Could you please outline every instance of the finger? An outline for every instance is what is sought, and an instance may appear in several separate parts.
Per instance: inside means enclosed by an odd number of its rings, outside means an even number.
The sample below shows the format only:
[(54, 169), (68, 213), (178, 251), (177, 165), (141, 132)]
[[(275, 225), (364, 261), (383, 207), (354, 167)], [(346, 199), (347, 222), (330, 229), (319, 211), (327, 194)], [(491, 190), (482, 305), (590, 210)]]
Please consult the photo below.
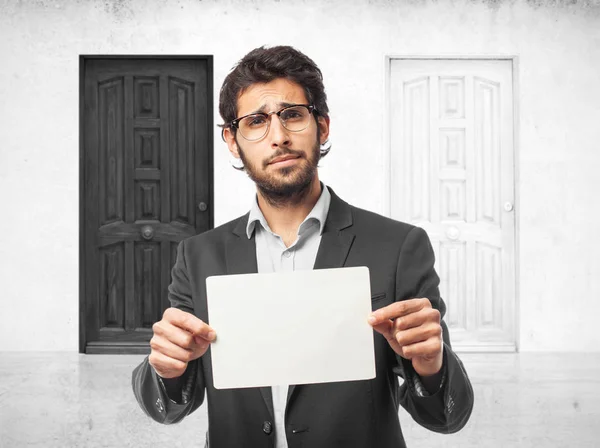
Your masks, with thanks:
[(189, 349), (179, 346), (176, 344), (163, 337), (153, 337), (150, 342), (150, 345), (153, 350), (169, 358), (186, 363), (194, 359), (194, 354), (195, 354), (193, 349)]
[(178, 327), (187, 331), (193, 335), (198, 336), (208, 341), (213, 341), (216, 336), (215, 330), (197, 317), (184, 311), (175, 309), (179, 312), (173, 311), (167, 315), (165, 311), (165, 315), (170, 323)]
[(186, 330), (178, 327), (168, 322), (161, 323), (161, 331), (155, 331), (156, 334), (160, 334), (164, 338), (184, 349), (191, 350), (197, 350), (198, 346), (205, 349), (211, 342), (199, 336), (195, 336)]
[(440, 322), (440, 315), (439, 310), (432, 308), (424, 307), (424, 308), (414, 313), (399, 317), (394, 320), (394, 325), (397, 330), (405, 330), (423, 325), (428, 322), (439, 324)]
[(420, 342), (429, 340), (431, 338), (439, 337), (440, 333), (440, 326), (436, 324), (427, 324), (405, 330), (398, 330), (394, 324), (395, 331), (394, 336), (400, 346), (406, 346)]
[(149, 357), (149, 362), (154, 368), (161, 377), (165, 378), (169, 378), (175, 376), (180, 376), (181, 372), (185, 371), (187, 364), (186, 362), (172, 358), (164, 354), (159, 351), (152, 351)]
[(429, 358), (433, 358), (439, 354), (442, 349), (442, 344), (438, 338), (431, 338), (431, 339), (402, 347), (403, 357), (410, 359), (417, 357)]
[(427, 298), (417, 298), (415, 299), (410, 299), (394, 303), (385, 307), (379, 309), (372, 313), (369, 322), (376, 325), (387, 319), (393, 319), (417, 312), (425, 307), (431, 307), (431, 304)]

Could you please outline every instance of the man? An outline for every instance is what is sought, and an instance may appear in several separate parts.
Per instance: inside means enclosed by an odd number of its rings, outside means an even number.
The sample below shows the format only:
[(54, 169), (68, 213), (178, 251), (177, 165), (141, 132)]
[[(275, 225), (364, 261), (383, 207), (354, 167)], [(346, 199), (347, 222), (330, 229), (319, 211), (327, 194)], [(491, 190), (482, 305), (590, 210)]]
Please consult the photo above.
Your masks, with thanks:
[[(452, 350), (447, 327), (442, 319), (446, 310), (438, 289), (439, 279), (434, 270), (434, 254), (424, 230), (349, 205), (319, 181), (318, 160), (328, 152), (329, 118), (321, 72), (311, 59), (291, 47), (260, 48), (248, 53), (225, 79), (220, 94), (220, 112), (224, 121), (223, 136), (233, 157), (243, 163), (243, 169), (256, 184), (257, 194), (249, 213), (217, 228), (180, 242), (168, 294), (172, 306), (154, 326), (150, 355), (133, 371), (132, 384), (138, 403), (151, 418), (166, 424), (178, 422), (201, 405), (207, 395), (209, 426), (206, 444), (212, 447), (324, 447), (406, 447), (397, 414), (401, 404), (419, 424), (435, 432), (454, 433), (467, 423), (473, 407), (473, 389), (461, 362)], [(370, 269), (373, 314), (367, 319), (375, 331), (376, 378), (370, 380), (254, 388), (216, 390), (213, 385), (210, 345), (220, 330), (208, 325), (205, 279), (213, 275), (317, 269), (366, 265)], [(399, 387), (398, 375), (405, 380)]]

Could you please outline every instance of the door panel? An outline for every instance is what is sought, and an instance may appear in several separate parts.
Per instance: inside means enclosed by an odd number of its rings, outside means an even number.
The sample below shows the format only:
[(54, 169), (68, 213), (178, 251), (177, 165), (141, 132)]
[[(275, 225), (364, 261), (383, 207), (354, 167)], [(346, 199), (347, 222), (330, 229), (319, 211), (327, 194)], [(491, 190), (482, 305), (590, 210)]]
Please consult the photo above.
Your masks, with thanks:
[(414, 60), (398, 59), (391, 61), (391, 122), (392, 180), (391, 209), (393, 217), (422, 227), (428, 232), (436, 254), (436, 267), (441, 279), (441, 292), (448, 306), (447, 322), (451, 330), (453, 343), (459, 350), (514, 350), (516, 346), (515, 327), (514, 192), (512, 60)]
[[(206, 57), (193, 59), (167, 58), (83, 58), (83, 103), (82, 190), (83, 264), (81, 351), (88, 353), (148, 353), (153, 323), (160, 319), (165, 308), (169, 306), (167, 292), (178, 241), (212, 228), (212, 136), (211, 59)], [(197, 207), (202, 202), (209, 207)]]

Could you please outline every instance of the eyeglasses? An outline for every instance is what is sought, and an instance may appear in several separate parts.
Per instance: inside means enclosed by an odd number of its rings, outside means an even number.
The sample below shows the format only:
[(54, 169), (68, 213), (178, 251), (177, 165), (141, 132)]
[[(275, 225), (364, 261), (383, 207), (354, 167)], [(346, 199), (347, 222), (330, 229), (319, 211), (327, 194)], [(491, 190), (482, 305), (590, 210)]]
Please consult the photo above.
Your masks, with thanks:
[(258, 113), (246, 115), (236, 119), (231, 122), (231, 126), (238, 129), (240, 133), (246, 140), (251, 141), (259, 140), (265, 136), (269, 129), (273, 114), (277, 115), (284, 128), (292, 132), (299, 132), (306, 129), (310, 123), (311, 114), (316, 111), (315, 107), (311, 105), (290, 105), (279, 110), (267, 113)]

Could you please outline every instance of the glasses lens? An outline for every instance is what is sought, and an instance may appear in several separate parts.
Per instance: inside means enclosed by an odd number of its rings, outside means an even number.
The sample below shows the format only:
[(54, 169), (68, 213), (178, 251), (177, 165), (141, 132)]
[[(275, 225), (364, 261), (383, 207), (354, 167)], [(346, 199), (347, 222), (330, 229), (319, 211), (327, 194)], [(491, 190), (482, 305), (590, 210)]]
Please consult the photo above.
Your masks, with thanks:
[(304, 106), (293, 106), (283, 110), (280, 115), (280, 119), (286, 128), (291, 131), (299, 131), (303, 130), (308, 126), (310, 118), (310, 114), (308, 109)]
[(268, 127), (268, 119), (264, 116), (259, 114), (246, 117), (239, 122), (239, 130), (246, 139), (250, 140), (254, 140), (259, 139), (265, 134)]

